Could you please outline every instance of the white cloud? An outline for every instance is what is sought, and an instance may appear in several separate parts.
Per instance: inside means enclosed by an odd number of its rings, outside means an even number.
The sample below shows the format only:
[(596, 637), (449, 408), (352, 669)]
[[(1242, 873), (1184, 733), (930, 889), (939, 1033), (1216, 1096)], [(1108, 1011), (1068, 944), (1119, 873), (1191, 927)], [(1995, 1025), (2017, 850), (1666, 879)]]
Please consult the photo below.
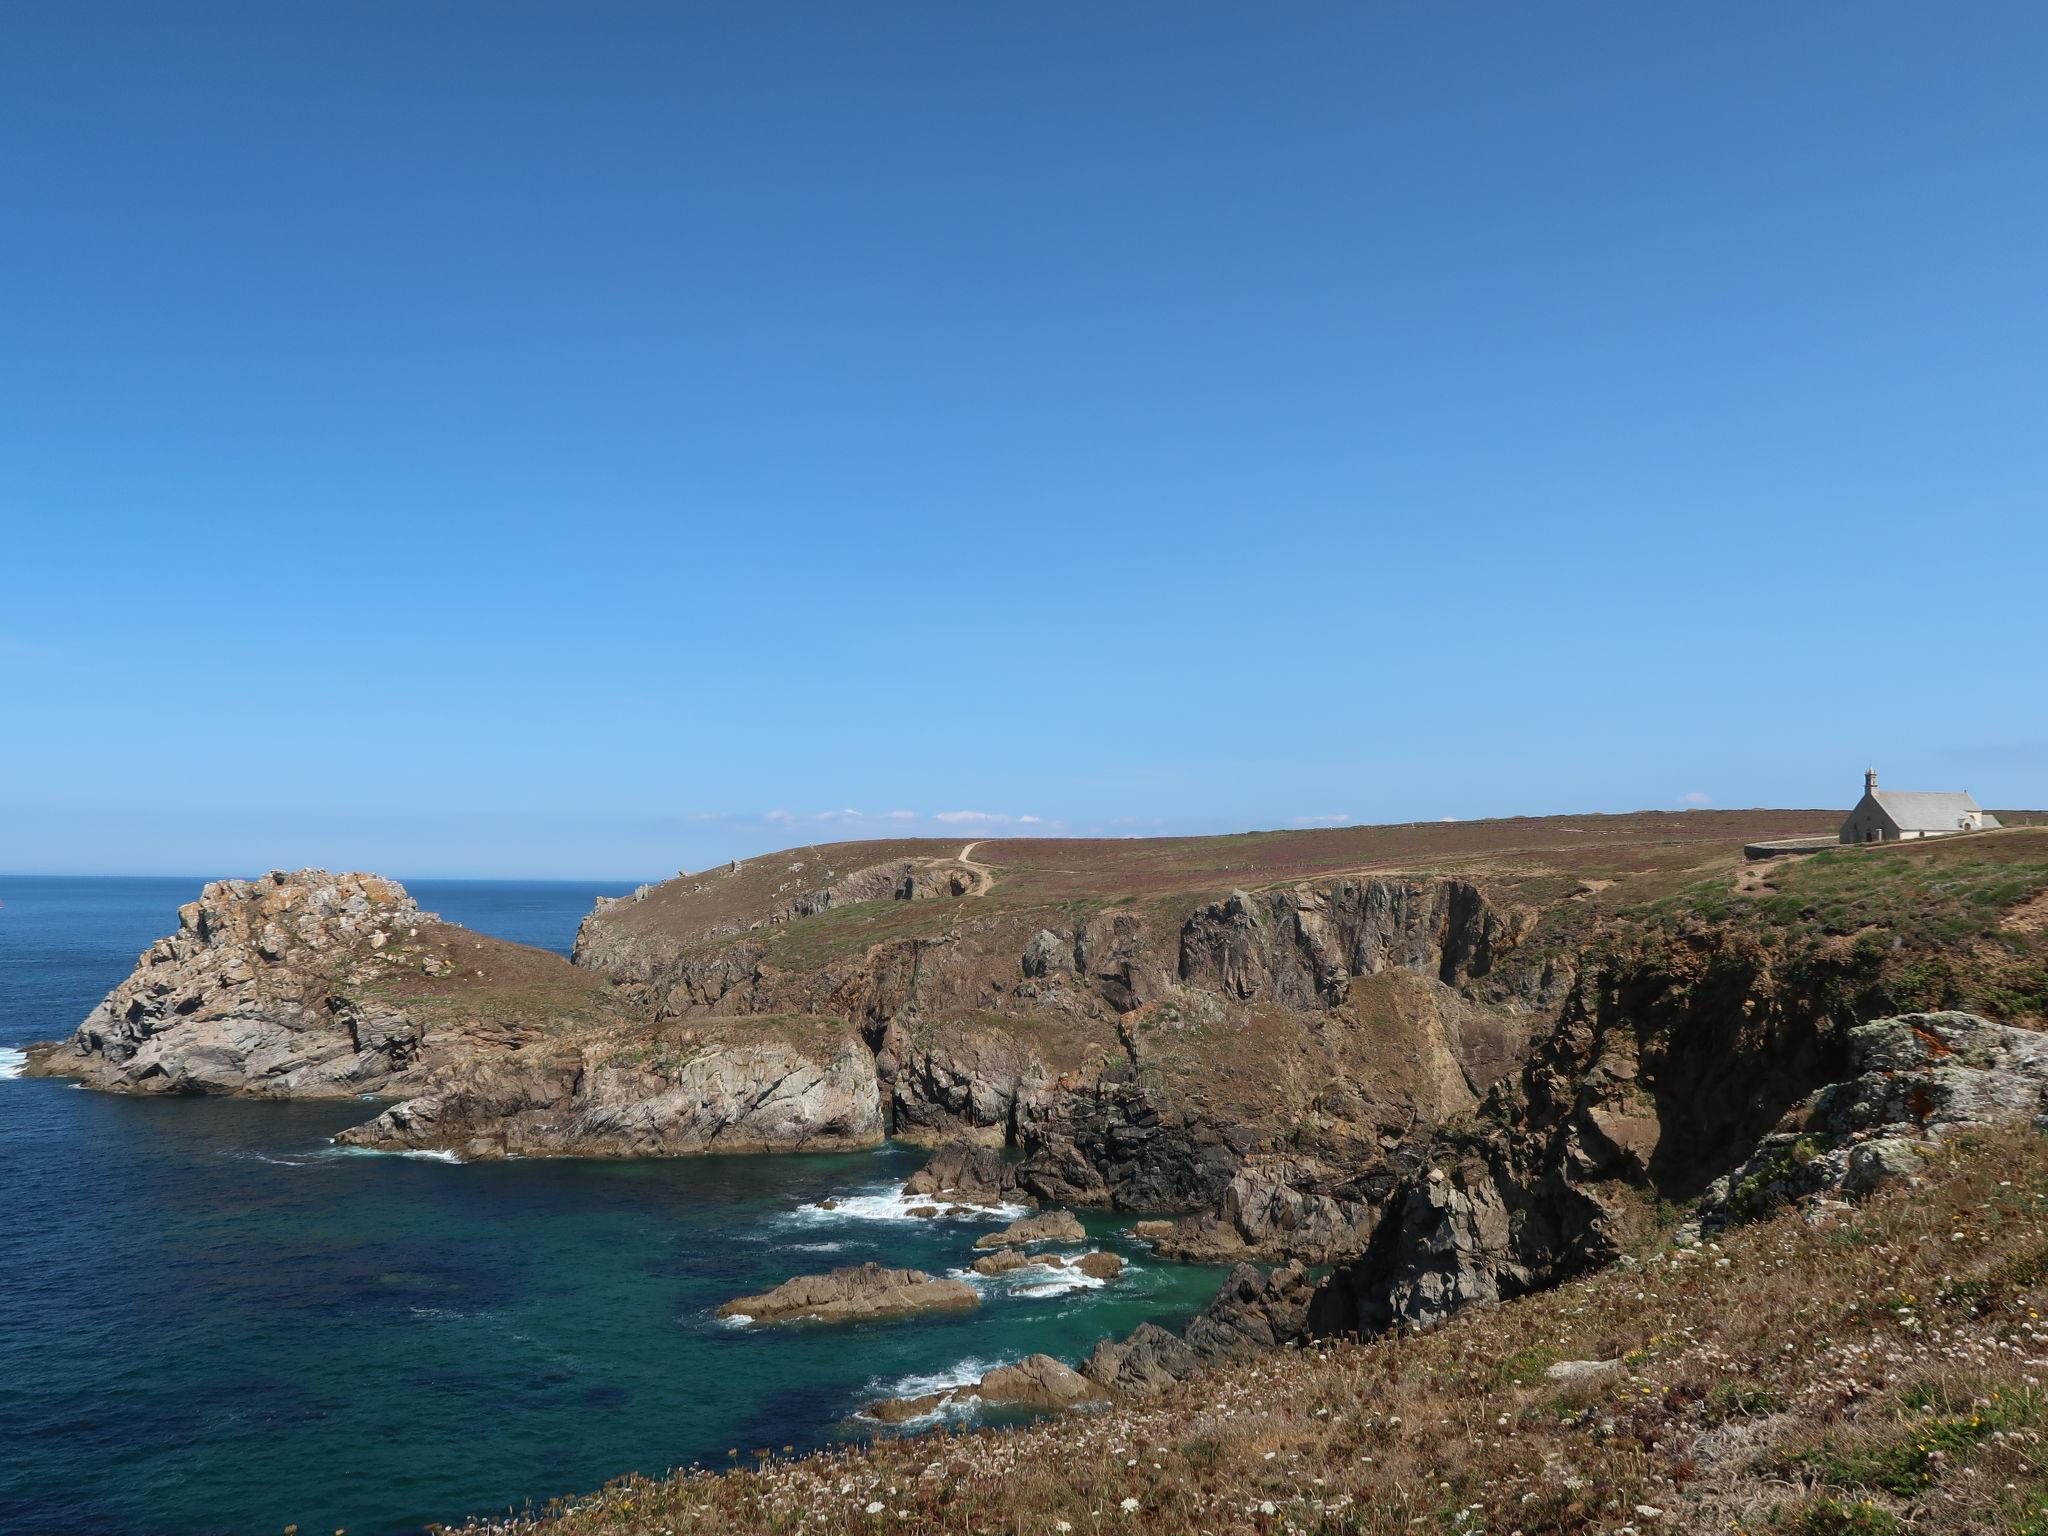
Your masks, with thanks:
[(843, 808), (838, 810), (829, 810), (817, 813), (814, 819), (825, 822), (865, 819), (861, 811), (851, 808)]
[(1018, 816), (1017, 820), (1020, 825), (1040, 824), (1041, 819), (1035, 815), (1027, 815)]
[(916, 819), (917, 813), (909, 810), (893, 810), (885, 814), (889, 820), (904, 821)]
[(1712, 804), (1712, 798), (1703, 792), (1693, 791), (1682, 796), (1680, 803), (1690, 807), (1702, 807)]
[(763, 819), (767, 822), (786, 825), (794, 822), (796, 818), (790, 811), (777, 809), (764, 812)]
[(1347, 812), (1321, 815), (1299, 816), (1292, 819), (1291, 825), (1300, 828), (1343, 826), (1353, 820)]
[(936, 813), (935, 819), (939, 822), (953, 824), (966, 823), (1008, 824), (1018, 819), (1010, 815), (968, 810), (960, 810)]

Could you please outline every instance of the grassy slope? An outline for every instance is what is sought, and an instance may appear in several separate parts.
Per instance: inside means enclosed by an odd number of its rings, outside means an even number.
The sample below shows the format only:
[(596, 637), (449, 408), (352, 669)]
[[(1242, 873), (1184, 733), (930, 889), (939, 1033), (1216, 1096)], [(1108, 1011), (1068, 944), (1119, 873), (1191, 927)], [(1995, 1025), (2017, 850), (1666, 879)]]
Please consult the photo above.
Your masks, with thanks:
[(1781, 948), (1803, 943), (1859, 984), (1854, 1011), (1862, 1015), (1953, 1007), (1972, 1008), (2020, 1023), (2048, 1018), (2048, 827), (2029, 827), (1949, 839), (1847, 848), (1759, 867), (1737, 882), (1707, 880), (1630, 912), (1631, 917), (1669, 923), (1702, 920)]
[[(624, 1536), (628, 1533), (1294, 1531), (1381, 1533), (1700, 1531), (2042, 1536), (2047, 1531), (2048, 1323), (2048, 1141), (2022, 1129), (1959, 1140), (1931, 1163), (1925, 1188), (1892, 1192), (1816, 1226), (1795, 1212), (1727, 1235), (1720, 1246), (1682, 1257), (1652, 1238), (1623, 1266), (1545, 1294), (1465, 1314), (1431, 1333), (1273, 1356), (1197, 1379), (1164, 1401), (1000, 1432), (892, 1440), (786, 1462), (753, 1452), (745, 1470), (623, 1481), (547, 1524), (552, 1536)], [(1617, 1376), (1576, 1386), (1546, 1378), (1554, 1360), (1622, 1359)]]

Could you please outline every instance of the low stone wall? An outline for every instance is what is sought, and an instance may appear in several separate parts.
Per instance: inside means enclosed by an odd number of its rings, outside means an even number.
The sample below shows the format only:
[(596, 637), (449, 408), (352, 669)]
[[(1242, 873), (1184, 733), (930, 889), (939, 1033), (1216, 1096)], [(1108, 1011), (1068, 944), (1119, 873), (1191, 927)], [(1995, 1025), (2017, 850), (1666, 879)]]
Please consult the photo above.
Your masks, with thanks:
[(1755, 861), (1800, 854), (1808, 854), (1842, 846), (1837, 836), (1814, 836), (1776, 840), (1744, 845), (1744, 855), (1748, 860)]

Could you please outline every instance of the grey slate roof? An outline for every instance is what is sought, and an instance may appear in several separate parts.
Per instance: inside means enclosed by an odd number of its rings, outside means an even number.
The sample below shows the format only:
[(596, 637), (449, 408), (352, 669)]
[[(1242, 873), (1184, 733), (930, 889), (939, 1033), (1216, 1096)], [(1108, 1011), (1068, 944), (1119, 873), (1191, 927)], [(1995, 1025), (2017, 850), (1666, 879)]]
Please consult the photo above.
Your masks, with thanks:
[[(1902, 831), (1939, 832), (1954, 832), (1965, 815), (1982, 815), (1981, 809), (1970, 794), (1963, 792), (1921, 792), (1878, 790), (1871, 797)], [(1983, 826), (1992, 827), (1999, 825), (1994, 817), (1983, 816)]]

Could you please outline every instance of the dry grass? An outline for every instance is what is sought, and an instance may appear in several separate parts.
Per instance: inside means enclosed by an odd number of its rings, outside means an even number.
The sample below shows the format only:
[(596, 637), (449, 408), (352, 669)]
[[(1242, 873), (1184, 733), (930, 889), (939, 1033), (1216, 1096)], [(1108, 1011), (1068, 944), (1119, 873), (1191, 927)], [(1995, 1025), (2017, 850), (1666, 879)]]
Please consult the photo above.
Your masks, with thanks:
[[(1992, 1533), (2037, 1536), (2047, 1528), (2048, 1326), (2048, 1142), (2026, 1130), (1955, 1142), (1931, 1167), (1927, 1188), (1884, 1195), (1856, 1210), (1784, 1214), (1690, 1255), (1654, 1245), (1607, 1273), (1508, 1305), (1468, 1313), (1430, 1334), (1290, 1352), (1200, 1378), (1163, 1402), (1050, 1421), (1027, 1429), (891, 1440), (721, 1473), (692, 1469), (663, 1480), (627, 1479), (547, 1520), (549, 1536), (789, 1532), (1284, 1532), (1557, 1536), (1581, 1532)], [(1588, 1386), (1548, 1380), (1552, 1361), (1620, 1359), (1616, 1375)], [(478, 1530), (533, 1531), (521, 1520)]]

